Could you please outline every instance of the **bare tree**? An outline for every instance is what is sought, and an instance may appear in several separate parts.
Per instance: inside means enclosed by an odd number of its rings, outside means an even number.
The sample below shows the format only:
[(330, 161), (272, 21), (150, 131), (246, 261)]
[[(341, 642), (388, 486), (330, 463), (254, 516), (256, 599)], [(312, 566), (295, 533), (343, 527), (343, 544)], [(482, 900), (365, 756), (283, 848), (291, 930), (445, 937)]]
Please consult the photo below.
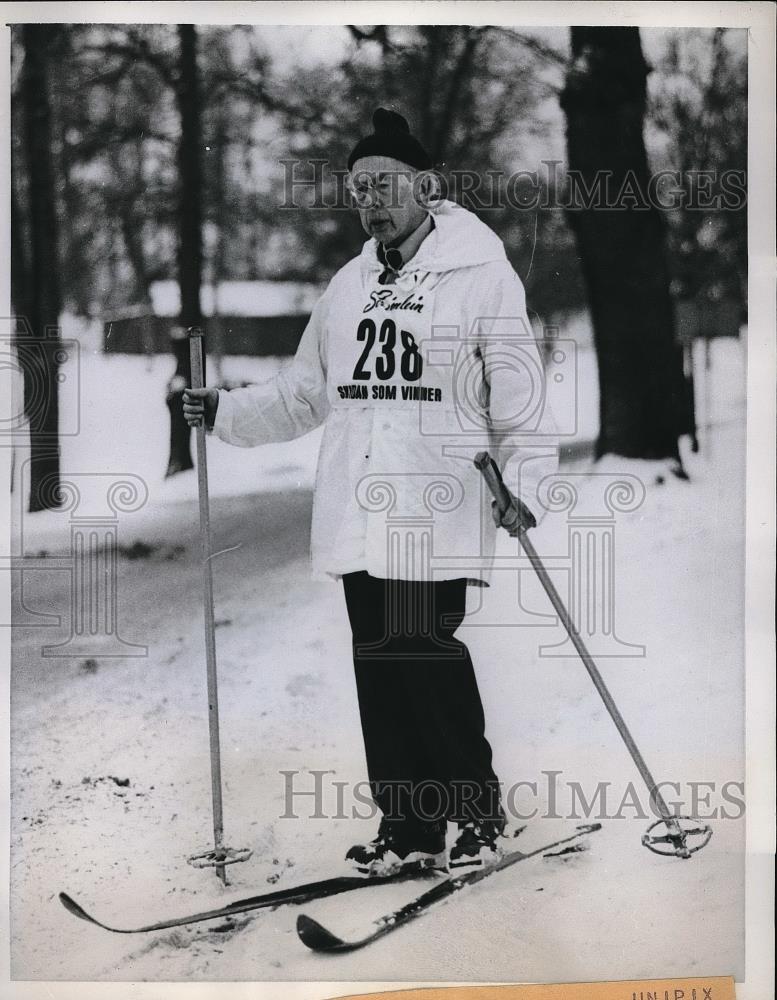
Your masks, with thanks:
[(59, 283), (58, 234), (49, 93), (49, 58), (59, 30), (55, 25), (26, 24), (20, 29), (24, 55), (20, 83), (23, 126), (24, 165), (27, 173), (27, 234), (29, 251), (24, 246), (21, 210), (14, 196), (13, 281), (14, 304), (20, 321), (17, 326), (17, 337), (24, 374), (25, 411), (29, 421), (30, 445), (30, 511), (57, 508), (62, 502), (59, 490), (59, 429), (57, 372), (60, 343), (58, 324), (61, 307), (61, 291)]
[[(611, 453), (636, 458), (671, 460), (678, 475), (684, 476), (677, 443), (682, 419), (684, 387), (681, 352), (675, 340), (669, 276), (664, 247), (664, 226), (658, 210), (623, 192), (647, 192), (649, 175), (643, 132), (648, 68), (643, 57), (638, 28), (575, 27), (571, 29), (572, 58), (561, 100), (566, 115), (569, 168), (583, 183), (573, 187), (569, 220), (575, 232), (588, 291), (598, 360), (600, 391), (600, 426), (596, 456)], [(594, 204), (581, 187), (593, 191), (606, 175), (608, 195), (620, 201), (615, 208)]]
[(189, 347), (185, 332), (189, 327), (202, 324), (200, 292), (202, 270), (202, 210), (203, 188), (200, 93), (197, 59), (197, 33), (194, 25), (184, 24), (178, 27), (180, 57), (176, 96), (181, 122), (181, 134), (178, 153), (179, 189), (178, 227), (178, 273), (181, 303), (178, 328), (174, 331), (173, 350), (176, 360), (176, 371), (169, 384), (167, 400), (171, 421), (170, 456), (166, 476), (194, 467), (190, 447), (191, 431), (183, 416), (182, 405), (183, 390), (189, 381)]

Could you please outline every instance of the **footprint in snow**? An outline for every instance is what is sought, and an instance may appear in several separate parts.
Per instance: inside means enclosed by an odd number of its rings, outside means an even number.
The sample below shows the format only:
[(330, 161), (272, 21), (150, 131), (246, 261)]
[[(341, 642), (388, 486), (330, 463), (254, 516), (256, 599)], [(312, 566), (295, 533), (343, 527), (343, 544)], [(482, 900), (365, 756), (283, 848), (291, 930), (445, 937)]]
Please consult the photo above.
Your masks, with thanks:
[(321, 680), (317, 676), (309, 674), (298, 674), (291, 678), (286, 685), (286, 692), (293, 697), (305, 697), (314, 695), (317, 689), (321, 687)]

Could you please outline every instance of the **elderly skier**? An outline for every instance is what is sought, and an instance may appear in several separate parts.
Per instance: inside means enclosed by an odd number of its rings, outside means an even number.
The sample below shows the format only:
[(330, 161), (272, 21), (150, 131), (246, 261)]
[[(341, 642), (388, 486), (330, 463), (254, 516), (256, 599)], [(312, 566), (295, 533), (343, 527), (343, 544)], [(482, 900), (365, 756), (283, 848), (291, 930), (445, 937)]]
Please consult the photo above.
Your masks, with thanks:
[[(292, 363), (267, 383), (228, 392), (212, 388), (186, 391), (183, 411), (192, 426), (204, 421), (224, 441), (244, 447), (292, 439), (324, 423), (314, 499), (311, 551), (314, 571), (342, 580), (351, 630), (358, 699), (371, 791), (382, 818), (374, 840), (350, 848), (346, 859), (359, 871), (373, 876), (426, 867), (475, 868), (498, 860), (505, 821), (476, 678), (467, 647), (454, 636), (465, 615), (467, 584), (487, 585), (500, 515), (483, 516), (485, 491), (471, 458), (484, 446), (496, 457), (522, 518), (516, 530), (535, 525), (538, 516), (537, 484), (556, 467), (552, 422), (544, 405), (540, 357), (527, 319), (523, 288), (497, 235), (468, 210), (441, 198), (430, 158), (401, 115), (378, 108), (373, 117), (373, 132), (357, 143), (348, 160), (350, 188), (368, 239), (360, 254), (338, 271), (315, 306)], [(456, 841), (446, 853), (447, 821), (457, 823)]]

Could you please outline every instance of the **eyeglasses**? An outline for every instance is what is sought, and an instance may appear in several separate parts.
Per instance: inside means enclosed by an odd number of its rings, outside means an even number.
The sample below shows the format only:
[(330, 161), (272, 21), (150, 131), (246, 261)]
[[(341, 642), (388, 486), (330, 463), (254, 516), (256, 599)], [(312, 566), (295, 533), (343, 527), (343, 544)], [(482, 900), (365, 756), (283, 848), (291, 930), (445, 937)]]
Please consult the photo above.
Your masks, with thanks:
[(373, 175), (363, 171), (350, 174), (346, 179), (346, 187), (358, 208), (370, 208), (378, 204), (382, 206), (395, 205), (398, 201), (397, 197), (399, 178), (404, 176), (410, 179), (412, 175), (412, 171), (394, 171)]

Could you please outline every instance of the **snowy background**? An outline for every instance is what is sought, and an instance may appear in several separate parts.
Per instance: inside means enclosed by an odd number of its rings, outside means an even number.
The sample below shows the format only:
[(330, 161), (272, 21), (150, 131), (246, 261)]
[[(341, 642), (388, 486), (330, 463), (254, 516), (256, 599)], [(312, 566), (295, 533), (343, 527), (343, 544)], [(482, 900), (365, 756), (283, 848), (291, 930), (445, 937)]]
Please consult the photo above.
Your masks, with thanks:
[[(79, 509), (28, 513), (29, 442), (14, 435), (11, 546), (0, 561), (12, 589), (11, 756), (11, 973), (18, 980), (552, 981), (744, 972), (744, 825), (737, 803), (744, 772), (744, 494), (746, 333), (695, 345), (697, 454), (679, 439), (688, 482), (673, 477), (666, 464), (607, 458), (593, 466), (600, 396), (588, 311), (599, 314), (590, 268), (603, 272), (623, 319), (596, 334), (611, 379), (644, 417), (633, 441), (606, 443), (605, 451), (667, 455), (647, 438), (672, 415), (679, 379), (644, 371), (643, 344), (737, 332), (748, 298), (747, 209), (744, 199), (696, 205), (692, 177), (709, 170), (746, 182), (749, 53), (764, 58), (758, 34), (738, 28), (639, 29), (639, 44), (650, 67), (642, 94), (637, 54), (623, 67), (624, 42), (636, 34), (458, 25), (293, 27), (125, 23), (18, 25), (11, 32), (12, 259), (14, 314), (28, 319), (34, 336), (60, 323), (68, 359), (52, 358), (44, 400), (58, 403), (62, 477), (80, 487)], [(537, 170), (544, 205), (501, 203), (486, 215), (526, 288), (532, 319), (576, 344), (576, 431), (562, 450), (565, 471), (582, 477), (582, 506), (600, 505), (602, 476), (636, 475), (646, 487), (644, 503), (616, 519), (614, 606), (617, 636), (646, 652), (601, 660), (604, 676), (655, 776), (678, 786), (665, 797), (713, 824), (712, 843), (689, 862), (656, 857), (641, 846), (647, 800), (634, 767), (580, 662), (540, 655), (564, 635), (532, 573), (518, 570), (515, 542), (501, 536), (493, 587), (471, 592), (462, 636), (473, 652), (498, 773), (507, 787), (536, 782), (515, 804), (536, 814), (516, 842), (524, 851), (568, 834), (585, 818), (569, 807), (574, 782), (589, 800), (607, 782), (607, 817), (584, 851), (521, 863), (358, 954), (326, 958), (308, 953), (295, 934), (296, 907), (137, 937), (112, 935), (74, 919), (56, 898), (64, 890), (105, 921), (126, 928), (342, 872), (346, 847), (373, 835), (376, 821), (334, 811), (333, 781), (356, 784), (366, 777), (342, 588), (309, 574), (311, 493), (320, 435), (249, 451), (208, 441), (227, 843), (254, 850), (251, 860), (230, 870), (230, 887), (185, 862), (212, 844), (196, 470), (164, 477), (171, 453), (166, 395), (174, 367), (171, 344), (161, 336), (158, 356), (103, 354), (103, 325), (164, 316), (187, 328), (213, 309), (223, 318), (309, 310), (311, 294), (354, 254), (364, 237), (354, 213), (304, 197), (298, 211), (282, 211), (288, 180), (282, 160), (344, 162), (378, 103), (404, 108), (434, 146), (435, 161), (485, 176)], [(602, 240), (578, 241), (558, 200), (572, 127), (602, 165), (669, 170), (687, 200), (662, 214), (665, 240), (638, 274), (628, 251), (599, 259)], [(138, 510), (118, 515), (117, 615), (126, 657), (112, 657), (99, 634), (86, 654), (63, 656), (74, 618), (72, 536), (77, 516), (106, 512), (106, 484), (132, 476), (148, 491)], [(419, 890), (406, 883), (304, 907), (341, 935), (355, 934)], [(569, 562), (567, 513), (550, 514), (531, 536), (565, 595)], [(315, 770), (330, 770), (325, 819), (311, 818), (311, 800), (298, 800), (299, 819), (284, 819), (284, 771), (297, 773), (298, 790), (310, 790)], [(586, 105), (561, 107), (569, 86), (616, 97), (618, 129), (588, 129)], [(208, 372), (235, 383), (269, 378), (283, 360), (226, 356)], [(549, 375), (550, 404), (564, 408), (564, 394)], [(294, 303), (273, 298), (283, 284), (298, 289)], [(143, 344), (151, 322), (124, 331)], [(547, 776), (556, 773), (555, 818)], [(105, 522), (87, 545), (98, 553)], [(666, 323), (670, 300), (683, 322)], [(18, 378), (13, 414), (22, 410)]]
[[(209, 439), (215, 584), (227, 843), (255, 851), (251, 861), (231, 868), (231, 885), (223, 890), (213, 873), (188, 867), (185, 858), (211, 845), (210, 792), (196, 477), (194, 470), (164, 481), (168, 423), (163, 394), (171, 359), (102, 355), (94, 333), (81, 330), (80, 389), (66, 365), (62, 392), (80, 392), (80, 434), (63, 438), (63, 474), (94, 471), (141, 475), (150, 490), (146, 506), (119, 519), (118, 619), (121, 638), (148, 646), (148, 656), (129, 659), (42, 657), (41, 646), (66, 640), (70, 631), (68, 574), (44, 565), (71, 551), (68, 513), (23, 513), (23, 446), (16, 454), (13, 552), (43, 558), (23, 576), (24, 607), (61, 616), (61, 626), (15, 628), (12, 685), (12, 975), (16, 978), (136, 980), (563, 980), (743, 973), (744, 820), (716, 819), (711, 844), (690, 862), (656, 857), (639, 844), (647, 822), (627, 806), (589, 840), (589, 850), (553, 859), (535, 859), (489, 880), (361, 953), (327, 958), (308, 953), (295, 934), (296, 907), (151, 935), (117, 937), (73, 919), (56, 899), (63, 889), (107, 922), (128, 926), (208, 908), (225, 901), (338, 873), (346, 846), (373, 833), (374, 819), (311, 819), (307, 800), (298, 800), (299, 819), (284, 819), (284, 770), (299, 770), (299, 788), (312, 788), (311, 769), (333, 769), (332, 779), (356, 783), (365, 777), (342, 588), (310, 579), (308, 553), (310, 507), (318, 434), (287, 444), (243, 451)], [(655, 776), (679, 783), (685, 812), (690, 805), (690, 782), (715, 782), (704, 815), (716, 807), (738, 812), (720, 796), (723, 783), (743, 781), (743, 530), (745, 338), (713, 341), (708, 372), (699, 345), (697, 379), (701, 452), (683, 455), (691, 482), (681, 482), (653, 464), (606, 458), (595, 471), (638, 474), (648, 489), (645, 504), (617, 520), (616, 607), (618, 635), (646, 646), (645, 658), (604, 660), (601, 669)], [(609, 781), (615, 812), (637, 772), (579, 662), (539, 657), (538, 646), (561, 640), (561, 626), (479, 628), (465, 623), (460, 632), (475, 658), (498, 773), (504, 782), (537, 781), (536, 798), (518, 797), (519, 806), (541, 811), (520, 837), (524, 851), (572, 831), (567, 784), (577, 780), (590, 798), (598, 781)], [(353, 933), (418, 890), (403, 884), (303, 907), (341, 934)], [(581, 321), (571, 331), (581, 342), (581, 442), (596, 431), (595, 367)], [(503, 572), (490, 590), (473, 596), (490, 622), (510, 623), (516, 598), (516, 573)], [(565, 516), (550, 514), (532, 537), (541, 554), (564, 551)], [(248, 380), (265, 377), (280, 361), (225, 357), (224, 376)], [(545, 771), (559, 771), (559, 819), (540, 818), (547, 804)], [(549, 611), (536, 582), (523, 575), (523, 606)], [(509, 557), (513, 543), (504, 534), (498, 554)], [(573, 471), (592, 469), (590, 458), (578, 457)], [(14, 573), (15, 613), (22, 589)]]

